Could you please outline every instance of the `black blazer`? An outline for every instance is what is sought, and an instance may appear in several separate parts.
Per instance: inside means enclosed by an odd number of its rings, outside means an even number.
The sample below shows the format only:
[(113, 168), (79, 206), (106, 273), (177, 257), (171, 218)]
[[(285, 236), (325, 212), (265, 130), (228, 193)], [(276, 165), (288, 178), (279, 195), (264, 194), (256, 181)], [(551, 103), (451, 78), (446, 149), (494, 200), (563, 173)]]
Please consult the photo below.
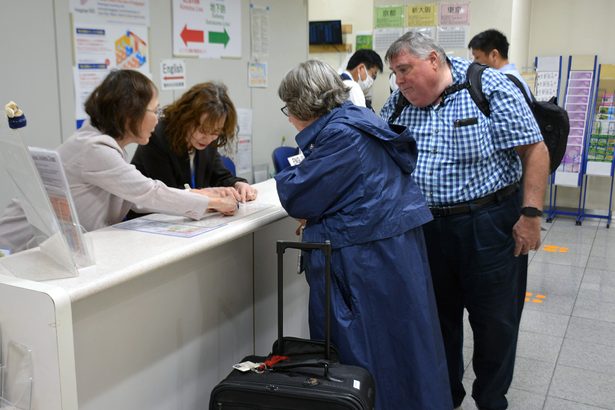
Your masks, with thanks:
[[(172, 150), (164, 132), (165, 124), (163, 119), (158, 124), (147, 145), (139, 145), (133, 157), (132, 162), (141, 173), (148, 177), (162, 181), (168, 186), (183, 189), (185, 184), (190, 184), (191, 178), (189, 156), (187, 152), (179, 156)], [(233, 186), (237, 182), (248, 182), (244, 179), (233, 176), (223, 164), (220, 156), (215, 146), (210, 145), (203, 150), (195, 152), (198, 157), (198, 168), (195, 176), (196, 188), (227, 186)]]

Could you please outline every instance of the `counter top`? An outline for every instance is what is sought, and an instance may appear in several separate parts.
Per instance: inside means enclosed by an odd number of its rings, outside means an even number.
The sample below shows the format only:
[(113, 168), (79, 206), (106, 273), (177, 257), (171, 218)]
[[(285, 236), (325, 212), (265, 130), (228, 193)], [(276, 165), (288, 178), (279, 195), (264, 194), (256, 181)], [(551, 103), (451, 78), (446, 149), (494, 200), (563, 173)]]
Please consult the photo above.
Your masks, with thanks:
[[(200, 235), (189, 238), (178, 237), (121, 229), (111, 226), (85, 234), (92, 242), (96, 263), (94, 267), (82, 269), (78, 276), (45, 281), (46, 284), (65, 290), (70, 298), (74, 302), (140, 276), (148, 272), (215, 247), (251, 232), (267, 224), (288, 216), (280, 204), (275, 186), (275, 180), (271, 179), (254, 185), (259, 192), (255, 204), (265, 204), (271, 206), (246, 216), (239, 215), (230, 217), (225, 225)], [(29, 256), (25, 251), (23, 258), (35, 258), (36, 250)]]

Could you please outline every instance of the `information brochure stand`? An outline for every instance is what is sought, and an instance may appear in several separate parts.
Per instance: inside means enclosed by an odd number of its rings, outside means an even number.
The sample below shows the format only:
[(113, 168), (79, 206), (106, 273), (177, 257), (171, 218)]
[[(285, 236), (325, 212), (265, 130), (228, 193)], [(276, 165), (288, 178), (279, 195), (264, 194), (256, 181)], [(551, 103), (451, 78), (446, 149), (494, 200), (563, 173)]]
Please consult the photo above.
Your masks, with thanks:
[[(41, 249), (36, 254), (40, 261), (34, 262), (32, 257), (24, 257), (28, 250), (0, 258), (0, 265), (16, 276), (26, 279), (37, 280), (45, 280), (77, 276), (80, 269), (91, 267), (94, 263), (91, 251), (81, 230), (75, 210), (66, 177), (58, 155), (55, 151), (26, 147), (18, 130), (4, 128), (0, 130), (0, 157), (10, 179), (15, 186), (18, 193), (17, 199), (35, 233), (35, 237), (31, 244)], [(51, 267), (42, 273), (40, 266)]]
[[(567, 82), (564, 103), (564, 107), (568, 113), (570, 121), (570, 132), (564, 157), (560, 165), (550, 178), (550, 189), (549, 208), (547, 212), (547, 222), (551, 222), (557, 215), (568, 215), (576, 218), (576, 224), (580, 226), (581, 204), (583, 189), (582, 182), (584, 171), (584, 163), (583, 158), (586, 139), (591, 129), (590, 113), (593, 103), (597, 63), (597, 56), (570, 56), (568, 63)], [(557, 208), (557, 193), (558, 187), (565, 187), (580, 188), (578, 204), (576, 211), (567, 211)]]
[[(615, 65), (609, 64), (601, 64), (598, 71), (595, 103), (592, 110), (593, 125), (590, 136), (587, 140), (584, 158), (585, 162), (585, 172), (583, 196), (579, 224), (586, 218), (607, 219), (607, 228), (609, 228), (612, 215), (612, 206), (614, 171), (615, 164), (614, 159), (615, 135)], [(610, 182), (608, 209), (606, 215), (586, 212), (586, 199), (589, 181), (589, 176), (609, 178)]]

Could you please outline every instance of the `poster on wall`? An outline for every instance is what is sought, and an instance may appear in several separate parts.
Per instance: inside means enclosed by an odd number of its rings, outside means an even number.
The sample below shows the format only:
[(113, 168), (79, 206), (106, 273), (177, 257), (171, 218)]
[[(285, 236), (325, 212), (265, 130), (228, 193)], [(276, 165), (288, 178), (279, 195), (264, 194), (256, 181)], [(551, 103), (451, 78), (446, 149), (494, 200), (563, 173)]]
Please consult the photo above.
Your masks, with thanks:
[(437, 26), (437, 8), (435, 3), (424, 3), (422, 4), (415, 4), (407, 6), (407, 19), (409, 27), (416, 27)]
[(264, 59), (268, 57), (269, 51), (270, 25), (269, 21), (270, 7), (259, 7), (251, 3), (250, 6), (251, 30), (251, 55), (253, 59)]
[(372, 33), (362, 32), (357, 34), (355, 38), (355, 50), (364, 49), (373, 49), (373, 37)]
[(198, 2), (191, 0), (173, 0), (173, 53), (177, 56), (193, 56), (201, 58), (241, 57), (241, 0), (202, 0)]
[(375, 50), (380, 51), (386, 51), (391, 44), (396, 40), (404, 33), (403, 28), (380, 28), (378, 29), (374, 29), (373, 38), (373, 45)]
[(251, 181), (252, 179), (252, 110), (244, 108), (237, 108), (238, 124), (238, 128), (237, 143), (235, 157), (235, 162), (237, 170), (237, 174)]
[(469, 10), (469, 3), (440, 3), (439, 24), (442, 26), (450, 26), (469, 25), (470, 21)]
[(259, 88), (266, 88), (268, 84), (267, 62), (248, 62), (248, 86), (252, 88), (256, 87)]
[(404, 10), (404, 6), (382, 6), (374, 8), (375, 21), (374, 28), (403, 28), (405, 20)]
[(111, 69), (134, 69), (140, 71), (149, 76), (150, 72), (148, 43), (147, 38), (147, 27), (136, 25), (98, 24), (86, 22), (75, 22), (73, 30), (73, 47), (75, 58), (74, 76), (76, 117), (78, 121), (86, 118), (83, 106), (85, 100), (93, 90), (104, 78)]
[(437, 28), (437, 43), (449, 54), (455, 54), (454, 50), (462, 49), (465, 52), (467, 52), (468, 36), (468, 26), (446, 26)]
[(109, 24), (125, 24), (132, 25), (136, 24), (149, 26), (149, 0), (70, 0), (69, 7), (75, 21), (86, 22), (93, 22)]

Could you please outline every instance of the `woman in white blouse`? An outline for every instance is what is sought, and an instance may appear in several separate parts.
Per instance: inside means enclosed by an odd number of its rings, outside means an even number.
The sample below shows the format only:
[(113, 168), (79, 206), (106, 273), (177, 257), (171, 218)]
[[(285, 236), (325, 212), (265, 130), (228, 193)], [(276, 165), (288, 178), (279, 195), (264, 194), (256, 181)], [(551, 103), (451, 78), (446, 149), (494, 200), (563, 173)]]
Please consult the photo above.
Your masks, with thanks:
[[(125, 149), (128, 144), (135, 143), (142, 145), (147, 144), (151, 134), (158, 122), (158, 92), (152, 81), (138, 71), (130, 70), (112, 71), (87, 99), (84, 110), (91, 117), (87, 123), (57, 149), (64, 167), (80, 223), (87, 232), (120, 222), (124, 219), (130, 209), (140, 212), (158, 212), (200, 219), (209, 211), (218, 211), (227, 215), (233, 214), (237, 208), (236, 198), (230, 190), (212, 188), (197, 190), (185, 190), (167, 187), (164, 183), (146, 177), (129, 163)], [(0, 221), (0, 247), (9, 248), (14, 252), (36, 245), (36, 231), (27, 221), (18, 201), (12, 201)]]

